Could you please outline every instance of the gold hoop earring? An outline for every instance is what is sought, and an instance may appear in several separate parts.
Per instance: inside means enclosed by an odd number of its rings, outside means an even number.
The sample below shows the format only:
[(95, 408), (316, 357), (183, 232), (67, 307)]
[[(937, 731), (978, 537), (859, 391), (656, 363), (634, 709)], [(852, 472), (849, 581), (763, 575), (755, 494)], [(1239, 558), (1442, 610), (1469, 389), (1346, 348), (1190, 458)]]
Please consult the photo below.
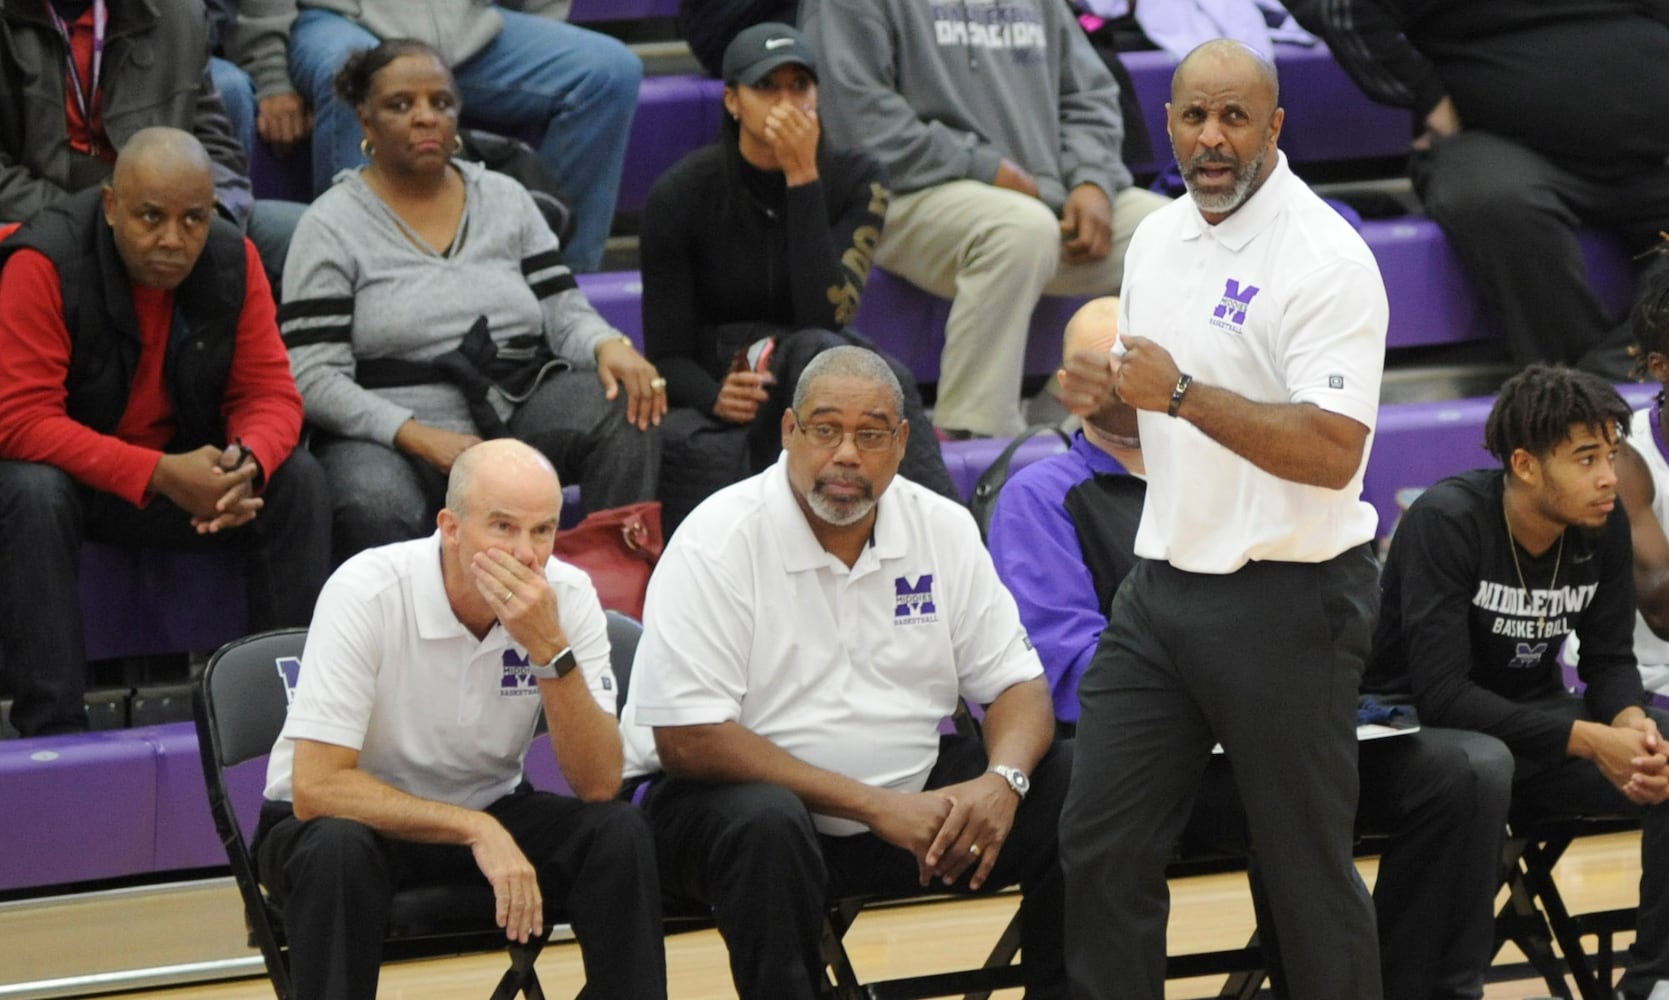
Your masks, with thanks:
[(359, 150), (364, 158), (368, 160), (372, 159), (374, 155), (374, 148), (368, 138), (362, 138), (359, 144)]
[(462, 155), (464, 151), (464, 142), (461, 136), (455, 133), (452, 148), (452, 152), (454, 156)]

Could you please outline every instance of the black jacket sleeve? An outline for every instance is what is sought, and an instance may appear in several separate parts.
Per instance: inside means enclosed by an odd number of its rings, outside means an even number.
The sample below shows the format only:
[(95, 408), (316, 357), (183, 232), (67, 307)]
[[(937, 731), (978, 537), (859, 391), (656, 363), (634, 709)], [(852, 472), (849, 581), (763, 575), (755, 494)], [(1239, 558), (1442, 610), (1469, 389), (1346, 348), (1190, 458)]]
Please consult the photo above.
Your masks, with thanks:
[(696, 282), (696, 255), (702, 252), (697, 211), (702, 199), (715, 194), (692, 189), (682, 179), (685, 175), (676, 167), (654, 184), (646, 200), (640, 242), (640, 264), (643, 286), (643, 326), (645, 355), (667, 380), (668, 404), (711, 413), (721, 385), (700, 363), (697, 340), (700, 315)]
[(1372, 99), (1383, 104), (1411, 109), (1421, 122), (1447, 91), (1433, 64), (1404, 35), (1407, 19), (1406, 0), (1284, 0), (1287, 9), (1301, 25), (1322, 38), (1347, 74)]
[(858, 307), (884, 220), (888, 196), (879, 162), (866, 155), (819, 156), (819, 180), (786, 190), (786, 218), (790, 281), (796, 326), (804, 328), (839, 329), (849, 325)]

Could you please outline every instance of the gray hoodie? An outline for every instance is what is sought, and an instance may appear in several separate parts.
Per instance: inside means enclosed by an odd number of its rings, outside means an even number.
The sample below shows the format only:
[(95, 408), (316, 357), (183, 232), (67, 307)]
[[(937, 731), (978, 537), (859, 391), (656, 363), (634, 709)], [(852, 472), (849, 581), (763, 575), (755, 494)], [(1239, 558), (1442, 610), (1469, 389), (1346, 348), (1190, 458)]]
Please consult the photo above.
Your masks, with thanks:
[[(339, 13), (380, 38), (415, 38), (435, 48), (449, 66), (456, 66), (485, 47), (503, 29), (503, 21), (491, 0), (305, 0), (241, 0), (237, 22), (226, 42), (227, 55), (251, 75), (259, 98), (295, 91), (287, 70), (289, 34), (300, 6)], [(571, 0), (503, 0), (504, 7), (560, 18), (566, 15)]]
[(1061, 0), (802, 0), (802, 26), (818, 50), (821, 117), (831, 143), (870, 150), (886, 167), (895, 191), (907, 193), (961, 178), (992, 182), (1003, 157), (1013, 161), (1036, 177), (1042, 200), (1058, 213), (1070, 188), (1089, 182), (1111, 195), (1133, 182), (1121, 158), (1123, 132), (1117, 86)]

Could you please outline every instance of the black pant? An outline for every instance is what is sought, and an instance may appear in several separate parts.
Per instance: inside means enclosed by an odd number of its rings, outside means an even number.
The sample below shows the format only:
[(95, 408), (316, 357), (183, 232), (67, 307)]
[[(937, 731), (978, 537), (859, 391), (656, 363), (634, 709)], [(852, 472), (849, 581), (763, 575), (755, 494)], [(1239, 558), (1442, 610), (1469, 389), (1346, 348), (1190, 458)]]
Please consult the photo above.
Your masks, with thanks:
[[(1669, 980), (1669, 803), (1645, 807), (1632, 802), (1590, 761), (1570, 757), (1554, 765), (1517, 756), (1513, 788), (1512, 815), (1524, 819), (1569, 816), (1637, 816), (1643, 821), (1637, 931), (1626, 971), (1618, 986), (1625, 997), (1645, 997), (1657, 982)], [(1561, 693), (1529, 703), (1537, 709), (1575, 720), (1592, 719), (1582, 698)], [(1648, 708), (1661, 731), (1669, 732), (1669, 713)]]
[[(351, 820), (326, 818), (303, 822), (294, 818), (288, 802), (266, 802), (254, 846), (261, 880), (283, 908), (285, 936), (290, 948), (293, 995), (308, 1000), (375, 1000), (391, 896), (398, 890), (418, 885), (449, 882), (485, 882), (468, 847), (395, 841)], [(553, 913), (567, 917), (583, 952), (588, 997), (654, 1000), (667, 996), (659, 891), (651, 837), (640, 812), (625, 802), (589, 803), (525, 787), (486, 808), (505, 828), (537, 870), (549, 922)]]
[(1382, 996), (1373, 905), (1352, 860), (1358, 786), (1354, 709), (1377, 596), (1377, 565), (1365, 545), (1321, 564), (1251, 563), (1229, 575), (1190, 574), (1153, 560), (1140, 561), (1113, 599), (1106, 633), (1079, 687), (1078, 759), (1061, 822), (1061, 856), (1067, 882), (1067, 963), (1075, 997), (1162, 998), (1169, 899), (1165, 868), (1187, 819), (1214, 741), (1223, 743), (1241, 791), (1291, 994), (1301, 1000), (1375, 1000)]
[[(733, 978), (741, 1000), (811, 1000), (823, 975), (819, 942), (828, 902), (853, 895), (907, 896), (929, 892), (971, 893), (965, 877), (955, 885), (920, 888), (915, 856), (868, 833), (838, 838), (817, 833), (805, 805), (784, 787), (762, 783), (711, 785), (673, 778), (658, 779), (644, 798), (660, 859), (663, 882), (669, 895), (710, 905), (729, 950)], [(1062, 951), (1062, 884), (1056, 849), (1057, 818), (1072, 766), (1072, 743), (1056, 743), (1031, 775), (1031, 787), (981, 895), (1017, 883), (1021, 886), (1022, 948), (1029, 999), (1066, 997)], [(983, 747), (975, 740), (946, 735), (926, 788), (942, 787), (977, 777), (988, 765)]]
[(85, 729), (85, 642), (77, 582), (83, 537), (122, 546), (190, 551), (229, 549), (244, 553), (250, 630), (308, 625), (318, 593), (329, 571), (329, 505), (323, 472), (311, 456), (300, 450), (267, 476), (263, 508), (250, 524), (208, 536), (195, 533), (187, 513), (160, 495), (142, 509), (117, 496), (77, 485), (68, 474), (48, 464), (0, 461), (0, 640), (4, 646), (4, 663), (14, 685), (13, 724), (24, 736)]
[[(1482, 131), (1468, 130), (1436, 141), (1429, 152), (1416, 154), (1411, 164), (1413, 181), (1428, 214), (1443, 227), (1517, 363), (1541, 361), (1576, 364), (1617, 380), (1629, 374), (1622, 349), (1629, 340), (1625, 317), (1608, 316), (1590, 285), (1576, 233), (1581, 226), (1614, 229), (1632, 255), (1658, 243), (1658, 233), (1669, 228), (1669, 163), (1627, 177), (1596, 179), (1573, 173), (1508, 138)], [(1658, 255), (1649, 266), (1669, 268), (1669, 258)]]

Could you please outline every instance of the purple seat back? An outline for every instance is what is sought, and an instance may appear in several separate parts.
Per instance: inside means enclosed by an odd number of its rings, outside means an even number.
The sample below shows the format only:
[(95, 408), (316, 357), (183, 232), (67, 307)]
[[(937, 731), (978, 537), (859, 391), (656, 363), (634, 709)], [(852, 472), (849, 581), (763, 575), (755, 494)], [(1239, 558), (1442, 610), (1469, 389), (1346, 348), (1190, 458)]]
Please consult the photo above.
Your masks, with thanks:
[[(940, 448), (952, 477), (964, 501), (971, 499), (974, 488), (980, 476), (992, 465), (1011, 439), (1002, 438), (944, 442)], [(1042, 434), (1028, 440), (1020, 446), (1012, 457), (1009, 469), (1011, 475), (1033, 462), (1061, 453), (1065, 449), (1060, 439), (1052, 434)]]
[(722, 99), (723, 86), (720, 81), (693, 75), (646, 76), (642, 82), (637, 108), (632, 124), (616, 208), (622, 212), (641, 211), (650, 188), (662, 173), (691, 151), (717, 139), (723, 110)]

